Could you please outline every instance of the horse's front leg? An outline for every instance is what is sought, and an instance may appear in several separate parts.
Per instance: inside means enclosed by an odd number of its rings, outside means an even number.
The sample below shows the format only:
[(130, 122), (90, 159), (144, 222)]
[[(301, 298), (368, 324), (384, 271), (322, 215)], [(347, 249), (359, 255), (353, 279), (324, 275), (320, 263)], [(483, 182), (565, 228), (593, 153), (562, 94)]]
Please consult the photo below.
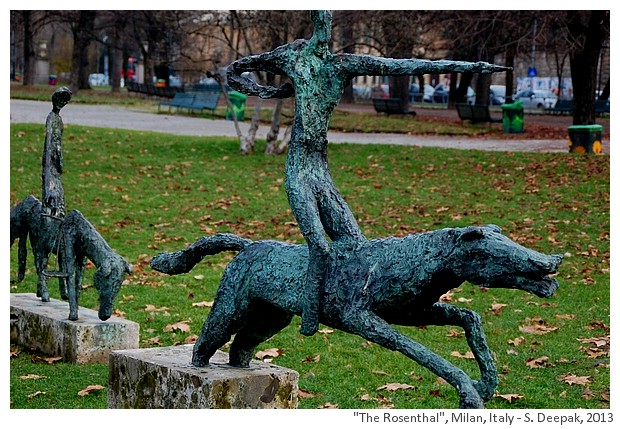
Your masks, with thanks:
[(398, 351), (425, 367), (444, 379), (456, 389), (460, 398), (460, 408), (484, 408), (484, 403), (471, 379), (464, 371), (426, 347), (412, 340), (395, 329), (389, 324), (371, 312), (366, 310), (352, 309), (343, 314), (343, 322), (347, 330), (388, 349)]
[(443, 303), (435, 303), (429, 311), (424, 312), (423, 320), (424, 324), (441, 325), (451, 325), (458, 326), (464, 329), (466, 338), (469, 346), (478, 364), (481, 374), (481, 380), (473, 383), (477, 391), (485, 402), (491, 399), (498, 386), (498, 379), (497, 372), (490, 348), (489, 348), (484, 334), (480, 317), (477, 313), (471, 310)]

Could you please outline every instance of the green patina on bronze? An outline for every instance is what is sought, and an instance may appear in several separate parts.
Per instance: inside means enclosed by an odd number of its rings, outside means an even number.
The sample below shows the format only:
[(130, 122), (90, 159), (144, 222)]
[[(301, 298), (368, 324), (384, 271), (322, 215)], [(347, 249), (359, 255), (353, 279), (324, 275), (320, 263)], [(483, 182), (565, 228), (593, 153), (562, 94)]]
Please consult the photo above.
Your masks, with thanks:
[[(333, 54), (328, 47), (331, 36), (331, 11), (312, 11), (314, 33), (310, 40), (298, 40), (265, 53), (240, 59), (230, 64), (227, 75), (228, 85), (240, 92), (265, 98), (283, 98), (295, 96), (295, 115), (285, 170), (286, 190), (290, 205), (311, 254), (305, 291), (306, 297), (301, 332), (306, 335), (312, 335), (318, 327), (318, 312), (320, 288), (325, 274), (325, 260), (329, 251), (329, 244), (326, 235), (333, 241), (352, 241), (365, 240), (351, 210), (335, 186), (328, 167), (327, 152), (327, 136), (329, 120), (342, 95), (345, 88), (355, 76), (366, 75), (392, 76), (434, 74), (453, 72), (489, 73), (508, 70), (504, 67), (481, 62), (475, 63), (452, 61), (433, 61), (414, 59), (394, 59), (352, 54)], [(264, 71), (288, 77), (291, 81), (278, 88), (258, 84), (242, 73)]]
[[(100, 298), (99, 318), (106, 321), (112, 314), (113, 304), (125, 276), (131, 269), (126, 260), (114, 252), (89, 221), (77, 210), (73, 210), (66, 214), (64, 192), (62, 185), (63, 160), (62, 145), (63, 122), (59, 111), (71, 100), (71, 93), (67, 87), (56, 89), (52, 96), (52, 110), (46, 119), (46, 134), (42, 159), (42, 201), (31, 195), (10, 209), (10, 236), (11, 246), (18, 239), (18, 283), (24, 279), (27, 259), (27, 243), (29, 238), (33, 253), (37, 275), (37, 296), (44, 302), (49, 302), (48, 277), (58, 277), (61, 298), (69, 301), (69, 320), (78, 320), (78, 302), (86, 260), (89, 259), (98, 267), (93, 279)], [(56, 254), (59, 271), (48, 271), (49, 255)]]
[[(545, 255), (523, 247), (503, 235), (497, 226), (451, 228), (399, 238), (366, 240), (350, 209), (336, 188), (329, 171), (327, 157), (327, 134), (329, 119), (347, 84), (356, 75), (407, 75), (456, 72), (490, 73), (507, 69), (486, 63), (379, 58), (367, 55), (332, 54), (327, 47), (331, 32), (331, 12), (312, 12), (315, 29), (311, 40), (298, 40), (266, 53), (241, 59), (228, 66), (228, 83), (234, 90), (264, 98), (295, 97), (295, 117), (285, 170), (287, 196), (307, 245), (296, 245), (273, 241), (254, 242), (231, 234), (221, 234), (202, 238), (182, 251), (157, 255), (150, 264), (154, 269), (169, 274), (187, 273), (205, 256), (231, 250), (239, 252), (224, 272), (215, 301), (194, 347), (192, 364), (205, 367), (214, 353), (234, 336), (230, 349), (230, 365), (247, 367), (255, 347), (287, 326), (295, 315), (302, 315), (302, 334), (315, 333), (319, 322), (362, 337), (389, 349), (398, 351), (442, 377), (459, 391), (461, 408), (480, 408), (493, 396), (498, 384), (497, 371), (483, 331), (479, 315), (470, 310), (439, 302), (441, 296), (466, 281), (483, 287), (520, 289), (543, 297), (551, 297), (559, 285), (550, 275), (556, 272), (563, 258), (558, 255)], [(457, 366), (393, 328), (392, 324), (413, 326), (428, 325), (454, 325), (462, 327), (480, 369), (481, 378), (476, 382)], [(287, 76), (291, 81), (278, 88), (259, 85), (243, 73), (264, 71)]]

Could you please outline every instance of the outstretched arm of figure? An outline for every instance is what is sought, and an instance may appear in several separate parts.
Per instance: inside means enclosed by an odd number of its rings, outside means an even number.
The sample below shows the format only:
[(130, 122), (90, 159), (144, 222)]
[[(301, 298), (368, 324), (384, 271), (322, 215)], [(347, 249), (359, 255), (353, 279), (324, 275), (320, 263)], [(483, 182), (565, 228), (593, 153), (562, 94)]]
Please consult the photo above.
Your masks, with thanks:
[(261, 54), (242, 58), (230, 64), (227, 70), (227, 81), (230, 87), (239, 92), (249, 95), (258, 96), (265, 99), (272, 98), (287, 98), (294, 95), (294, 87), (288, 82), (278, 88), (266, 85), (260, 85), (242, 74), (246, 72), (263, 71), (281, 75), (287, 75), (280, 65), (287, 60), (286, 56), (287, 52), (286, 47), (282, 47), (272, 51)]
[(420, 75), (425, 74), (441, 74), (455, 72), (490, 73), (507, 71), (511, 68), (492, 64), (485, 62), (472, 62), (445, 60), (440, 60), (436, 61), (417, 59), (400, 59), (377, 57), (368, 55), (346, 54), (342, 54), (338, 56), (338, 62), (343, 69), (351, 76), (365, 75), (376, 76)]

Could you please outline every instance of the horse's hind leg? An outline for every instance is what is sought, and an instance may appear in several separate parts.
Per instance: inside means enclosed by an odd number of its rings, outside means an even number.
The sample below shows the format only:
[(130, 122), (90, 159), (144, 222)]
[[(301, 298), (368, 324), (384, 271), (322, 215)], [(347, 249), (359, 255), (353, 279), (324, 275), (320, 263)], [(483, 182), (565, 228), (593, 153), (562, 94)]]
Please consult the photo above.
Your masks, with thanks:
[(229, 356), (229, 364), (236, 367), (248, 367), (249, 363), (252, 358), (255, 347), (280, 331), (290, 324), (293, 314), (266, 304), (259, 304), (253, 306), (248, 315), (245, 323), (243, 327), (236, 335), (231, 346)]

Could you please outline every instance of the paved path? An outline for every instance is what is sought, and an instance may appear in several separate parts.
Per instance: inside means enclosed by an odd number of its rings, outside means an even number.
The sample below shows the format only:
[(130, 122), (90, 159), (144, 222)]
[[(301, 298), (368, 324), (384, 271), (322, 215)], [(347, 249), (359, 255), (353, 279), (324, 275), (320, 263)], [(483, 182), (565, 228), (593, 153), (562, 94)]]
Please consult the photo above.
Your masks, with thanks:
[[(236, 136), (233, 122), (224, 120), (215, 120), (179, 115), (145, 113), (125, 107), (101, 105), (68, 104), (61, 112), (63, 123), (90, 126), (150, 131), (182, 135), (203, 136)], [(443, 147), (448, 148), (490, 150), (494, 151), (553, 152), (567, 152), (567, 140), (507, 140), (458, 137), (421, 136), (385, 133), (378, 134), (362, 133), (347, 133), (330, 132), (327, 137), (331, 143), (384, 144)], [(51, 109), (51, 102), (43, 102), (11, 99), (11, 123), (35, 123), (44, 124), (47, 116)], [(265, 139), (268, 127), (260, 127), (257, 135), (259, 139)], [(242, 123), (242, 129), (245, 133), (250, 124)]]

